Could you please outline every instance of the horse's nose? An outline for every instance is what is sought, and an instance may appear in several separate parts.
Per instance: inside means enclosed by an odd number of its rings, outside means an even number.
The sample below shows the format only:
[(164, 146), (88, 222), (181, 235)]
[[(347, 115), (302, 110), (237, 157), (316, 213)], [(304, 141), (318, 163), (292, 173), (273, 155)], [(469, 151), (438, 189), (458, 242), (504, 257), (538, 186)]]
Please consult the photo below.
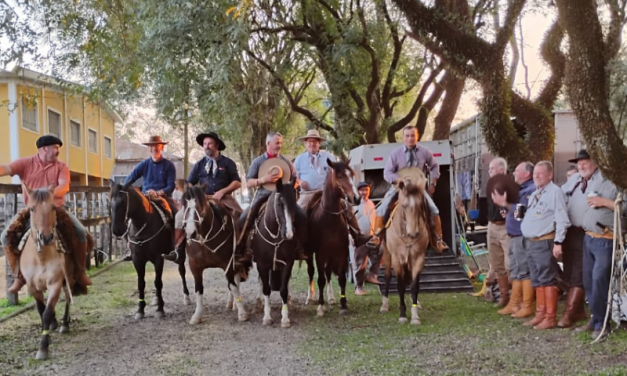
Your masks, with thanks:
[(42, 233), (40, 233), (40, 242), (45, 245), (47, 245), (52, 242), (52, 241), (54, 237), (53, 233), (46, 235)]

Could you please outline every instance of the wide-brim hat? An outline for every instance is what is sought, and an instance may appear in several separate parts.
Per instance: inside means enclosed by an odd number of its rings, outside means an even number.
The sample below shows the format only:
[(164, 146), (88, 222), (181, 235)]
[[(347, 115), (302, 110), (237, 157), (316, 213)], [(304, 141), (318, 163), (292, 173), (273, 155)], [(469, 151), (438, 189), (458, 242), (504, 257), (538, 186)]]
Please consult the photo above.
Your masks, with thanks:
[(405, 180), (409, 180), (413, 183), (420, 186), (425, 186), (427, 182), (426, 178), (423, 171), (417, 167), (407, 167), (400, 169), (396, 174), (401, 178)]
[[(277, 169), (281, 171), (282, 175), (281, 179), (284, 184), (290, 183), (291, 175), (291, 170), (289, 165), (286, 161), (281, 158), (271, 158), (266, 160), (260, 165), (258, 173), (258, 178), (261, 178), (267, 175), (270, 170)], [(262, 185), (266, 189), (272, 191), (276, 190), (276, 183), (268, 182)]]
[(591, 158), (589, 154), (586, 149), (581, 149), (577, 154), (576, 158), (568, 160), (568, 162), (572, 163), (576, 163), (580, 160), (585, 159), (591, 159)]
[(326, 141), (326, 138), (320, 136), (319, 131), (315, 129), (311, 129), (307, 131), (307, 135), (299, 138), (300, 141), (304, 141), (311, 138), (317, 139), (321, 141)]
[(203, 146), (204, 139), (208, 137), (213, 139), (217, 144), (219, 152), (220, 151), (222, 151), (226, 149), (226, 145), (225, 144), (215, 132), (206, 132), (208, 133), (203, 133), (199, 134), (196, 138), (197, 143), (201, 146)]
[(152, 145), (159, 145), (157, 144), (166, 145), (169, 143), (167, 142), (162, 140), (160, 136), (156, 135), (152, 136), (150, 136), (149, 141), (141, 144), (149, 146)]
[(507, 202), (511, 204), (517, 203), (519, 199), (519, 195), (520, 187), (510, 175), (503, 174), (499, 174), (490, 178), (487, 183), (486, 193), (489, 199), (494, 191), (495, 191), (502, 195), (506, 192), (507, 194)]

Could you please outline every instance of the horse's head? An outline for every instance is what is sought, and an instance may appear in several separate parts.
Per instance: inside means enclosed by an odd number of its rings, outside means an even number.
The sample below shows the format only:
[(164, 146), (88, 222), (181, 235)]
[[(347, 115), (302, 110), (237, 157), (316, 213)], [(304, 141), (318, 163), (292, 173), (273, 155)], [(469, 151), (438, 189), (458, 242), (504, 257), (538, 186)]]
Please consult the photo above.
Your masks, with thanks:
[(402, 180), (398, 183), (399, 195), (398, 202), (402, 209), (405, 229), (405, 233), (412, 238), (418, 238), (421, 222), (424, 217), (422, 213), (424, 205), (424, 199), (426, 179), (422, 179), (417, 179), (420, 181), (414, 181), (408, 178)]
[(333, 162), (327, 159), (327, 163), (330, 168), (330, 172), (327, 178), (329, 184), (330, 182), (347, 201), (354, 205), (359, 205), (361, 198), (354, 182), (354, 178), (355, 174), (353, 170), (350, 166), (350, 159), (346, 162)]
[(28, 208), (30, 212), (31, 229), (37, 242), (42, 246), (50, 245), (54, 239), (54, 231), (56, 224), (56, 213), (54, 209), (54, 192), (53, 187), (31, 190), (23, 184), (23, 189), (28, 195)]
[(111, 225), (112, 233), (116, 236), (122, 236), (126, 231), (130, 208), (129, 187), (123, 186), (111, 180), (109, 185), (110, 187), (111, 213)]
[(280, 226), (281, 234), (284, 239), (291, 240), (294, 236), (295, 230), (295, 225), (294, 225), (297, 207), (296, 192), (294, 187), (296, 178), (294, 175), (288, 184), (283, 184), (281, 179), (277, 180), (275, 196), (271, 203)]
[(184, 228), (186, 233), (187, 239), (192, 239), (199, 230), (202, 224), (205, 220), (204, 215), (205, 209), (209, 206), (204, 191), (204, 187), (193, 186), (189, 186), (185, 191), (182, 197), (182, 210), (184, 210)]

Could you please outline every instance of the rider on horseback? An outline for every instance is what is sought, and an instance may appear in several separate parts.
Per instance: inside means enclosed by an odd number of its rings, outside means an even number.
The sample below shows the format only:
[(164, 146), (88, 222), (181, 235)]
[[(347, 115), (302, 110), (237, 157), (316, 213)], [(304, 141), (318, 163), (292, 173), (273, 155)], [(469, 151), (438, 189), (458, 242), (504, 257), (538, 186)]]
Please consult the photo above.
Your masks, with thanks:
[[(64, 206), (66, 194), (69, 190), (70, 180), (70, 173), (67, 165), (58, 160), (59, 148), (63, 145), (61, 140), (51, 134), (40, 137), (36, 142), (38, 153), (32, 156), (18, 159), (8, 165), (0, 166), (0, 176), (10, 175), (19, 177), (22, 183), (32, 189), (38, 189), (54, 185), (54, 203), (60, 210)], [(72, 222), (78, 242), (78, 248), (71, 250), (79, 270), (77, 283), (86, 286), (93, 284), (85, 272), (87, 249), (87, 231), (75, 216), (71, 213), (67, 212)], [(6, 290), (16, 294), (24, 286), (25, 281), (19, 270), (19, 259), (21, 254), (15, 254), (12, 247), (9, 247), (7, 240), (8, 225), (1, 234), (1, 240), (8, 261), (12, 269), (16, 274), (13, 285)], [(27, 208), (22, 213), (18, 213), (11, 221), (12, 224), (18, 217), (22, 218), (29, 212)], [(23, 191), (23, 195), (25, 202), (29, 199), (27, 192)]]

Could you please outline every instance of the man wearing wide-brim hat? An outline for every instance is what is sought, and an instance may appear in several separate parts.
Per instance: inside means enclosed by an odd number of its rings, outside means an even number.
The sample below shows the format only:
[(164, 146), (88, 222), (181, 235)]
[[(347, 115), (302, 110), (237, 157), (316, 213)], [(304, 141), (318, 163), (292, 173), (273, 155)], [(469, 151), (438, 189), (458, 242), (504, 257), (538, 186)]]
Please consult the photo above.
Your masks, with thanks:
[(297, 204), (306, 209), (308, 204), (315, 193), (322, 190), (329, 170), (327, 160), (334, 162), (336, 161), (335, 157), (328, 152), (320, 150), (320, 143), (327, 140), (319, 135), (318, 129), (310, 129), (305, 136), (299, 137), (299, 141), (304, 142), (306, 151), (296, 157), (294, 164), (300, 183), (300, 196)]
[[(187, 181), (193, 185), (198, 184), (205, 187), (205, 193), (214, 199), (219, 201), (230, 210), (236, 221), (242, 213), (242, 209), (232, 195), (233, 192), (241, 187), (241, 179), (238, 173), (236, 163), (231, 159), (220, 153), (227, 148), (216, 132), (204, 132), (196, 136), (197, 143), (204, 149), (205, 157), (196, 162), (189, 175)], [(175, 262), (184, 251), (185, 243), (185, 232), (183, 229), (183, 212), (177, 214), (175, 230), (175, 249), (165, 258)]]

